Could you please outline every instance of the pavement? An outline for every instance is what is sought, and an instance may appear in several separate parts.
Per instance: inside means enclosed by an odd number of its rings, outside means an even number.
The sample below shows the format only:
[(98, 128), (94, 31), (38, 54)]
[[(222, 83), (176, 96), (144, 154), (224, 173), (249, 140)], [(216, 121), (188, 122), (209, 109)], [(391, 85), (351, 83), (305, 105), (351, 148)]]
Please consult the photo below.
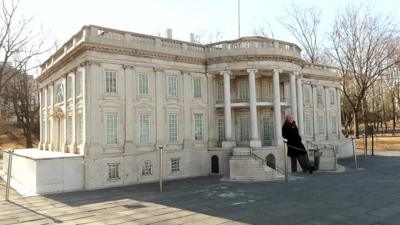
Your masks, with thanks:
[(315, 172), (311, 174), (298, 173), (294, 175), (303, 179), (290, 180), (287, 184), (283, 181), (246, 183), (232, 182), (220, 182), (221, 177), (201, 177), (165, 182), (164, 190), (161, 194), (158, 189), (158, 183), (141, 184), (107, 189), (75, 192), (42, 196), (22, 197), (11, 190), (10, 201), (4, 201), (4, 182), (0, 182), (0, 224), (145, 224), (239, 224), (302, 225), (373, 225), (400, 225), (400, 156), (390, 156), (379, 155), (365, 159), (361, 156), (357, 157), (359, 169), (355, 169), (352, 159), (338, 161), (346, 169), (338, 173)]

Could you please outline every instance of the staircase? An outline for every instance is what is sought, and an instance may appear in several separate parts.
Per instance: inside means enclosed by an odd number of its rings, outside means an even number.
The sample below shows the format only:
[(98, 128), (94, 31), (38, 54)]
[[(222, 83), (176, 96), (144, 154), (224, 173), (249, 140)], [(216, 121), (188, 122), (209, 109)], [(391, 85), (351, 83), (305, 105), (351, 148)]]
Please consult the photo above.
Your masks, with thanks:
[(285, 178), (281, 170), (280, 172), (266, 165), (265, 160), (261, 158), (252, 152), (250, 148), (233, 148), (233, 154), (230, 159), (230, 180), (241, 181), (265, 181), (282, 180)]

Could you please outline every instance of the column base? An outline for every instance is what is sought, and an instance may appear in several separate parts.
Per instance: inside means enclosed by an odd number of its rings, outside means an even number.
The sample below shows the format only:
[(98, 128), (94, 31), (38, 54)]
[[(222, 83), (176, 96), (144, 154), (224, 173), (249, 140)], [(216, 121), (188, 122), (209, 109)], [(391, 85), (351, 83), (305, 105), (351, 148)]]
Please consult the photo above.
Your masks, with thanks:
[(262, 145), (261, 140), (250, 140), (250, 147), (261, 147)]
[(227, 141), (222, 141), (222, 147), (225, 148), (231, 148), (235, 146), (235, 145), (234, 141), (230, 140), (225, 140)]

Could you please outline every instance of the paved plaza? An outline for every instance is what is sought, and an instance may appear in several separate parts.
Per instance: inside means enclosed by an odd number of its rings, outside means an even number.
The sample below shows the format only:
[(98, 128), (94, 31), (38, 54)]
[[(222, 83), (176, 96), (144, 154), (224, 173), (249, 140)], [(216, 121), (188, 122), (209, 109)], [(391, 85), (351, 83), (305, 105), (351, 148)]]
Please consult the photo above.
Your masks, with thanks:
[(345, 172), (316, 172), (311, 175), (300, 173), (295, 175), (300, 178), (288, 181), (247, 183), (220, 182), (221, 177), (202, 177), (166, 182), (163, 193), (158, 192), (158, 183), (152, 183), (100, 190), (31, 197), (20, 197), (15, 192), (11, 193), (10, 202), (4, 201), (4, 182), (1, 183), (0, 198), (0, 224), (14, 224), (18, 223), (33, 224), (63, 223), (70, 224), (253, 224), (287, 225), (292, 224), (303, 225), (388, 224), (400, 224), (400, 156), (376, 156), (365, 161), (361, 156), (358, 163), (361, 169), (355, 170), (351, 159), (339, 160), (340, 164), (346, 167)]

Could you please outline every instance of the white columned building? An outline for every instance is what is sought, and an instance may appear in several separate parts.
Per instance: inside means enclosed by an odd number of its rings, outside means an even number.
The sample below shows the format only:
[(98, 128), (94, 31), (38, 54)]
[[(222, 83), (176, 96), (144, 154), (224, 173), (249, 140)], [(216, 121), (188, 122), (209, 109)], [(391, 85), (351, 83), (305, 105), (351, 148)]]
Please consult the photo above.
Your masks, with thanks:
[(317, 144), (329, 144), (338, 146), (338, 156), (347, 156), (351, 149), (341, 134), (339, 77), (333, 67), (309, 64), (301, 56), (301, 49), (293, 43), (261, 37), (247, 37), (203, 45), (189, 42), (90, 25), (85, 26), (42, 64), (42, 71), (37, 80), (40, 86), (41, 98), (40, 114), (41, 135), (39, 148), (42, 154), (46, 153), (50, 155), (46, 160), (57, 160), (61, 157), (71, 157), (71, 163), (65, 159), (57, 168), (44, 172), (50, 177), (54, 176), (58, 183), (45, 184), (40, 188), (34, 189), (39, 193), (45, 193), (116, 186), (155, 181), (159, 178), (158, 144), (164, 144), (164, 176), (166, 180), (215, 174), (243, 177), (252, 177), (259, 173), (250, 165), (253, 159), (261, 159), (263, 163), (260, 170), (266, 173), (263, 179), (279, 178), (280, 171), (275, 167), (282, 168), (283, 160), (282, 122), (287, 114), (291, 113), (298, 124), (303, 141), (311, 141)]

